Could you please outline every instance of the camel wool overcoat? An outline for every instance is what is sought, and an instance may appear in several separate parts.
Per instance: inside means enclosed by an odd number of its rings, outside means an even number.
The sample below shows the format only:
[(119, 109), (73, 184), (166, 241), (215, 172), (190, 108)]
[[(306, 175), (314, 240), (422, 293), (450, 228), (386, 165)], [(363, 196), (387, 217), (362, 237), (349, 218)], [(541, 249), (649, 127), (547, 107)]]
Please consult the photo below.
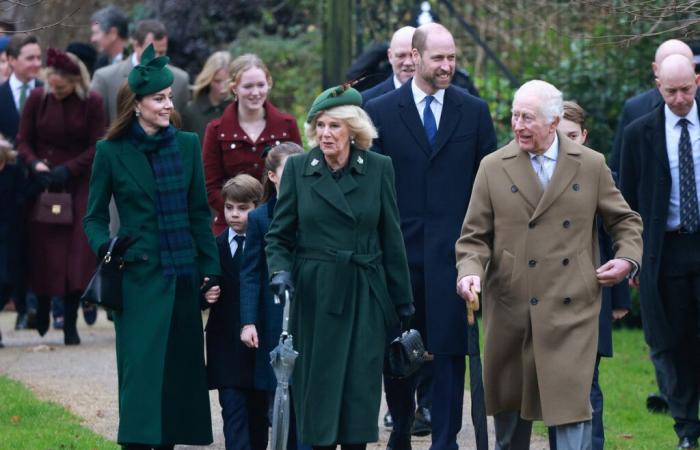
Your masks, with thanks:
[(601, 292), (595, 273), (599, 263), (595, 214), (600, 215), (612, 239), (616, 258), (626, 258), (640, 264), (642, 253), (642, 223), (638, 214), (631, 210), (616, 187), (603, 156), (558, 134), (559, 150), (555, 169), (544, 193), (528, 155), (513, 141), (482, 160), (460, 237), (456, 244), (458, 280), (469, 274), (482, 277), (483, 319), (485, 327), (484, 378), (487, 414), (491, 415), (504, 411), (519, 411), (522, 419), (543, 421), (550, 426), (591, 420), (590, 390), (596, 356)]

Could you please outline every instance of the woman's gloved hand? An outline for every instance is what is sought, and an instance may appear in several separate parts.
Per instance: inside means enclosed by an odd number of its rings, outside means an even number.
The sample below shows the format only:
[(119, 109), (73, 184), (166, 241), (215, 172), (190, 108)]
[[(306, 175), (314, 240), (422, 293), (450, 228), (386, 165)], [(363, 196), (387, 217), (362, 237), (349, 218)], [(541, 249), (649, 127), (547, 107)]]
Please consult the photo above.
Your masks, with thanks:
[(289, 291), (289, 295), (290, 299), (293, 297), (294, 289), (291, 273), (287, 271), (281, 271), (274, 274), (273, 275), (270, 282), (270, 288), (273, 294), (279, 297), (283, 302), (285, 298), (285, 291)]
[(399, 318), (401, 325), (402, 331), (410, 329), (410, 327), (413, 317), (415, 314), (415, 308), (412, 302), (405, 304), (401, 304), (396, 307), (396, 312)]

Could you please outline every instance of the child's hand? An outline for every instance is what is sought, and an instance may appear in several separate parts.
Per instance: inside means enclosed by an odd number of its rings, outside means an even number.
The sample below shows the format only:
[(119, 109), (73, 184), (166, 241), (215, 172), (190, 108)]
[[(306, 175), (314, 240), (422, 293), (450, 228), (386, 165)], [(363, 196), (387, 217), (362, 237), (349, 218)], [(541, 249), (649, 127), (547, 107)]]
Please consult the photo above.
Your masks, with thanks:
[[(217, 302), (219, 298), (221, 291), (220, 287), (217, 284), (208, 288), (204, 293), (205, 300), (209, 303), (212, 304)], [(207, 287), (209, 282), (210, 282), (210, 278), (206, 277), (205, 276), (202, 287), (203, 288)]]
[(249, 324), (244, 326), (241, 330), (240, 337), (241, 341), (249, 348), (258, 348), (259, 344), (257, 332), (255, 324)]

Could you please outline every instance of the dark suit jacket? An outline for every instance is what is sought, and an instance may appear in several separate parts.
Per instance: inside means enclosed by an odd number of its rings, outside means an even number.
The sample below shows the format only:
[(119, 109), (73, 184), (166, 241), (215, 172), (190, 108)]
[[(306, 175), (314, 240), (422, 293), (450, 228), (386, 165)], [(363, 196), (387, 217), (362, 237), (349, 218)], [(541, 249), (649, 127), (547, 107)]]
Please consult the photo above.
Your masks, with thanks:
[(380, 83), (366, 90), (361, 92), (362, 97), (363, 101), (363, 106), (367, 104), (371, 100), (380, 96), (386, 93), (393, 91), (395, 89), (393, 77), (394, 78), (393, 72), (389, 77)]
[(240, 301), (241, 309), (240, 316), (242, 325), (255, 324), (259, 340), (259, 348), (255, 351), (256, 355), (255, 370), (255, 388), (274, 391), (277, 383), (271, 367), (269, 353), (278, 343), (281, 332), (283, 309), (283, 304), (276, 305), (269, 287), (269, 281), (264, 238), (269, 229), (276, 201), (274, 197), (249, 213), (246, 234), (245, 252), (241, 261), (240, 280)]
[(665, 350), (673, 346), (671, 329), (666, 318), (658, 284), (671, 188), (672, 183), (666, 144), (664, 102), (654, 110), (631, 123), (624, 131), (621, 159), (620, 189), (630, 206), (641, 214), (644, 225), (643, 236), (644, 248), (640, 281), (640, 300), (643, 325), (646, 341), (653, 350)]
[(230, 388), (253, 388), (254, 378), (255, 351), (243, 345), (240, 339), (240, 333), (241, 323), (240, 319), (239, 274), (240, 266), (232, 258), (228, 241), (228, 228), (216, 238), (222, 268), (221, 293), (219, 300), (210, 307), (209, 317), (206, 327), (207, 374), (209, 389)]
[[(7, 139), (14, 143), (19, 129), (19, 121), (20, 117), (15, 105), (14, 98), (10, 86), (9, 79), (0, 86), (0, 133)], [(35, 87), (39, 87), (43, 84), (37, 79)], [(29, 91), (27, 94), (27, 99), (29, 96)]]
[[(630, 294), (627, 279), (622, 282), (612, 287), (607, 287), (602, 289), (602, 298), (601, 309), (599, 317), (599, 322), (598, 355), (608, 357), (613, 357), (612, 330), (613, 326), (612, 309), (630, 309), (631, 303)], [(598, 220), (598, 238), (600, 250), (600, 259), (602, 264), (615, 257), (611, 239), (605, 230), (603, 225), (602, 220)]]
[(426, 315), (427, 347), (432, 353), (458, 355), (467, 353), (466, 304), (455, 293), (456, 273), (454, 245), (459, 235), (471, 194), (474, 177), (482, 158), (496, 148), (496, 136), (487, 105), (484, 101), (468, 94), (462, 89), (452, 86), (446, 89), (442, 113), (434, 151), (429, 145), (414, 101), (410, 82), (406, 82), (402, 87), (369, 102), (364, 106), (378, 129), (379, 137), (374, 141), (375, 150), (391, 157), (395, 168), (397, 195), (402, 230), (410, 268), (423, 268), (425, 292), (425, 312), (418, 308), (417, 315)]

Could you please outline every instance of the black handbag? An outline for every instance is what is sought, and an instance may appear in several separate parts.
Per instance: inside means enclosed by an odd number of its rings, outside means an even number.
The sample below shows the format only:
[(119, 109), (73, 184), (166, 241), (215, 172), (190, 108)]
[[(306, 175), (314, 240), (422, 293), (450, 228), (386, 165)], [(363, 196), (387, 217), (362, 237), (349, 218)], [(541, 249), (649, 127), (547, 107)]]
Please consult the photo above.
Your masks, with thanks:
[(404, 332), (390, 343), (385, 355), (384, 371), (386, 376), (397, 378), (405, 378), (411, 375), (419, 369), (426, 360), (426, 351), (420, 333), (414, 328)]
[(123, 258), (112, 253), (118, 237), (114, 237), (110, 240), (108, 250), (100, 262), (95, 272), (81, 297), (81, 301), (101, 306), (109, 310), (119, 311), (123, 308), (122, 285), (123, 268), (125, 264)]

